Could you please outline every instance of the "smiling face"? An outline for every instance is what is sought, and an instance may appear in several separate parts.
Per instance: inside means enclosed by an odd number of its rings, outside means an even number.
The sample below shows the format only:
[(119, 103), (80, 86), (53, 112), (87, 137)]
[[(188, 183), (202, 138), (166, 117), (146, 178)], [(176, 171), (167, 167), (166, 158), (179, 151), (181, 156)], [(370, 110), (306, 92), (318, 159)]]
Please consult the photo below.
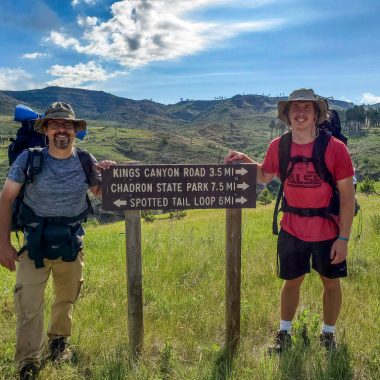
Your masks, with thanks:
[(292, 130), (297, 130), (301, 131), (306, 130), (312, 130), (315, 126), (317, 118), (317, 113), (315, 103), (310, 101), (292, 101), (290, 105), (288, 116)]
[(72, 121), (58, 119), (56, 120), (49, 120), (45, 129), (46, 134), (49, 139), (50, 144), (53, 143), (54, 147), (58, 149), (66, 149), (72, 146), (75, 136), (75, 127)]

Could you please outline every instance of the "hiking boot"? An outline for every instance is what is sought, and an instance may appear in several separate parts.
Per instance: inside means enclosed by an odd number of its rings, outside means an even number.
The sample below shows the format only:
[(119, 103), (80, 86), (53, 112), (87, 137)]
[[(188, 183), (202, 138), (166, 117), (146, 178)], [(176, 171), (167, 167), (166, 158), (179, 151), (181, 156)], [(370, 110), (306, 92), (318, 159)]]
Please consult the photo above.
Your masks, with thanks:
[(19, 373), (20, 377), (20, 380), (35, 380), (37, 377), (39, 371), (37, 366), (32, 363), (28, 363), (21, 369)]
[(51, 361), (59, 363), (70, 362), (72, 358), (72, 353), (68, 346), (68, 344), (65, 337), (62, 337), (51, 340), (50, 341), (49, 345), (50, 349), (50, 354), (49, 358)]
[(320, 335), (320, 342), (321, 346), (325, 348), (328, 351), (336, 350), (337, 348), (337, 346), (334, 334), (330, 332), (322, 332)]
[(292, 342), (291, 341), (291, 335), (285, 330), (278, 330), (275, 336), (274, 343), (273, 345), (269, 346), (268, 351), (269, 354), (280, 354), (291, 347)]

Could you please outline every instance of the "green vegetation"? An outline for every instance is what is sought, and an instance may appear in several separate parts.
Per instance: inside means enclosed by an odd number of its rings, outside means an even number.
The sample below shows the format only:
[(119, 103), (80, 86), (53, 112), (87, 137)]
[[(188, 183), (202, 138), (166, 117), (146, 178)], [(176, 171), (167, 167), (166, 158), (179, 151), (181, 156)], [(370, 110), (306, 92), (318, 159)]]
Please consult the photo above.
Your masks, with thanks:
[[(204, 210), (188, 211), (185, 219), (156, 219), (154, 223), (143, 223), (143, 267), (145, 343), (141, 361), (134, 361), (129, 354), (126, 311), (125, 258), (124, 222), (100, 226), (95, 225), (87, 227), (85, 281), (83, 290), (75, 307), (73, 335), (71, 341), (75, 355), (73, 364), (55, 368), (49, 364), (42, 371), (39, 379), (113, 379), (145, 380), (149, 379), (204, 380), (231, 379), (239, 380), (306, 379), (377, 379), (380, 372), (380, 306), (379, 299), (380, 279), (378, 275), (380, 243), (379, 229), (372, 224), (379, 217), (380, 199), (378, 195), (367, 195), (358, 194), (363, 213), (363, 229), (360, 240), (350, 240), (349, 277), (343, 280), (344, 302), (338, 328), (340, 349), (330, 357), (317, 345), (321, 318), (321, 282), (314, 272), (306, 278), (302, 291), (301, 303), (296, 324), (293, 349), (281, 358), (265, 356), (265, 349), (278, 325), (280, 280), (276, 278), (276, 239), (271, 233), (272, 204), (243, 212), (241, 335), (240, 349), (233, 363), (228, 362), (223, 352), (224, 339), (225, 291), (225, 212), (221, 210)], [(17, 379), (13, 361), (15, 334), (15, 321), (12, 297), (15, 275), (0, 268), (0, 380)], [(51, 305), (52, 288), (49, 283), (46, 293), (46, 316)], [(310, 346), (304, 346), (304, 331), (306, 327)], [(359, 220), (356, 216), (353, 237), (357, 234)]]

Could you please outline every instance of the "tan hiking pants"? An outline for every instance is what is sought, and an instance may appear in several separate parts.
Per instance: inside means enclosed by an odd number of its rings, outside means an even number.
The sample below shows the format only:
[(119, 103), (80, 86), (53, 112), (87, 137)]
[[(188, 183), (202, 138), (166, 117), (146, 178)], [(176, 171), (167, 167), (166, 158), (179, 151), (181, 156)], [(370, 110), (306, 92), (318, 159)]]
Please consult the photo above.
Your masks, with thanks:
[(26, 364), (32, 362), (39, 366), (41, 358), (41, 351), (44, 341), (44, 291), (51, 272), (52, 273), (54, 294), (50, 320), (47, 334), (49, 338), (62, 337), (69, 337), (71, 334), (73, 305), (79, 294), (83, 279), (82, 275), (83, 267), (83, 252), (79, 253), (77, 259), (73, 262), (65, 262), (60, 259), (52, 260), (44, 259), (45, 267), (36, 269), (34, 261), (29, 258), (26, 251), (19, 258), (16, 270), (16, 284), (14, 292), (15, 309), (17, 318), (16, 329), (16, 346), (15, 361), (19, 370)]

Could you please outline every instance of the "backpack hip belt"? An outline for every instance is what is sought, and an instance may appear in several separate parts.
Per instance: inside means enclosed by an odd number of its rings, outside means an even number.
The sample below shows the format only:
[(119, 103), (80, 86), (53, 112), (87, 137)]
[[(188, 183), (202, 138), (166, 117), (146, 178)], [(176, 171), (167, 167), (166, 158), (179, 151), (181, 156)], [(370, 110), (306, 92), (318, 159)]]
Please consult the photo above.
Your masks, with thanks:
[(40, 268), (44, 267), (43, 258), (54, 260), (62, 257), (62, 261), (70, 262), (75, 260), (79, 252), (83, 247), (83, 241), (80, 233), (82, 230), (81, 224), (86, 218), (89, 212), (88, 208), (79, 215), (72, 217), (43, 217), (36, 215), (30, 207), (22, 203), (20, 209), (20, 221), (23, 227), (25, 236), (26, 244), (17, 254), (20, 255), (27, 250), (29, 258), (35, 262), (35, 267)]

